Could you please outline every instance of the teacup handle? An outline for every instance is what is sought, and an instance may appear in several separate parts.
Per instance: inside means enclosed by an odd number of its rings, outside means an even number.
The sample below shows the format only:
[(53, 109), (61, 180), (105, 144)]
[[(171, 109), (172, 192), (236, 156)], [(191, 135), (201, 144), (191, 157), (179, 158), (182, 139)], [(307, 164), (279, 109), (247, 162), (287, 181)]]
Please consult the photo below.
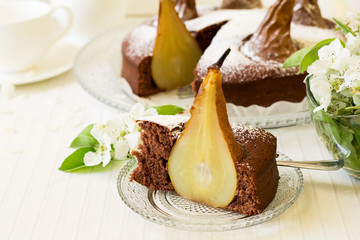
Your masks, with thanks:
[(61, 24), (58, 20), (54, 18), (55, 22), (56, 20), (59, 26), (60, 24), (61, 29), (56, 32), (51, 45), (52, 45), (65, 35), (69, 30), (72, 25), (73, 21), (73, 15), (71, 11), (68, 7), (64, 6), (56, 6), (54, 7), (53, 7), (50, 13), (52, 15), (57, 11), (61, 11), (61, 10), (65, 11), (65, 12), (67, 16), (66, 22), (65, 24)]

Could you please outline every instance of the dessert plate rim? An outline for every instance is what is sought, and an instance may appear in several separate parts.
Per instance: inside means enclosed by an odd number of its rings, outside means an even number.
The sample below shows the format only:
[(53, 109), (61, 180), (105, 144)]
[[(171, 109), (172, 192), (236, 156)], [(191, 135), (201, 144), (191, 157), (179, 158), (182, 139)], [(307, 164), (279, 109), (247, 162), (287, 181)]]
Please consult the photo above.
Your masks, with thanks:
[[(232, 212), (207, 206), (203, 204), (184, 199), (173, 192), (151, 190), (133, 181), (130, 181), (130, 174), (137, 165), (135, 159), (131, 159), (121, 170), (118, 176), (117, 185), (119, 195), (123, 202), (133, 211), (149, 221), (165, 226), (183, 230), (194, 231), (223, 232), (224, 231), (235, 230), (252, 226), (268, 221), (280, 215), (295, 203), (299, 196), (303, 188), (304, 182), (301, 170), (297, 168), (279, 167), (280, 177), (279, 186), (274, 199), (265, 210), (261, 214), (252, 216), (247, 216)], [(186, 210), (194, 206), (199, 209), (205, 209), (205, 212), (201, 212), (198, 216), (189, 210), (189, 216), (186, 215)], [(277, 160), (282, 160), (291, 161), (291, 159), (278, 151), (279, 156)], [(171, 199), (175, 199), (174, 203), (180, 198), (184, 201), (179, 205), (173, 204)], [(184, 202), (190, 204), (184, 207)], [(180, 213), (177, 208), (183, 208)]]

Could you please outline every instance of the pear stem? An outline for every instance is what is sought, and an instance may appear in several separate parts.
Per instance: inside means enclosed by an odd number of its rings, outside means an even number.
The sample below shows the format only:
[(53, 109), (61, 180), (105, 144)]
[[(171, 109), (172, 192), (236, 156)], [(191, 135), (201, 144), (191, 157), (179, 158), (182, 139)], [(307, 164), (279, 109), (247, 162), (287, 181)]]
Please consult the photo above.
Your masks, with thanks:
[(217, 62), (209, 66), (208, 69), (214, 69), (219, 70), (223, 64), (223, 62), (224, 62), (226, 58), (229, 54), (231, 50), (232, 49), (228, 48), (219, 59)]

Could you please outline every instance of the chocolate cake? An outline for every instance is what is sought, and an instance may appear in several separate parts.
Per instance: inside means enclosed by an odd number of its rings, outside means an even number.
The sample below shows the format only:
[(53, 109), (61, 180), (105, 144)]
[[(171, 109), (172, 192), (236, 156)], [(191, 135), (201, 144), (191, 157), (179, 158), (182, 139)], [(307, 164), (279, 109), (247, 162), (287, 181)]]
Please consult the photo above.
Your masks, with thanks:
[[(162, 91), (155, 85), (151, 75), (151, 61), (157, 30), (157, 18), (153, 18), (143, 22), (143, 23), (136, 27), (128, 34), (124, 37), (122, 44), (122, 69), (121, 76), (125, 78), (131, 87), (133, 92), (139, 96), (148, 96)], [(192, 23), (192, 21), (188, 21), (184, 22), (189, 24), (187, 27), (199, 44), (201, 49), (204, 51), (210, 44), (212, 39), (220, 28), (227, 22), (227, 18), (224, 16), (219, 16), (209, 21)]]
[[(242, 214), (253, 215), (261, 213), (273, 199), (277, 190), (279, 175), (275, 159), (276, 155), (276, 137), (262, 129), (239, 124), (232, 124), (233, 133), (237, 141), (243, 146), (244, 152), (243, 159), (235, 164), (238, 176), (238, 187), (234, 200), (225, 208)], [(176, 116), (157, 116), (137, 121), (142, 130), (141, 135), (142, 144), (140, 144), (138, 150), (131, 152), (138, 159), (138, 167), (133, 171), (131, 179), (151, 189), (171, 191), (174, 190), (167, 172), (167, 162), (172, 147), (184, 128), (187, 119)]]
[[(276, 51), (271, 53), (267, 50), (269, 56), (275, 55), (286, 45), (292, 49), (279, 59), (262, 59), (243, 51), (243, 47), (251, 38), (259, 27), (267, 12), (266, 9), (217, 9), (209, 12), (199, 12), (199, 16), (185, 22), (186, 27), (194, 36), (204, 52), (197, 65), (193, 85), (194, 92), (196, 93), (207, 70), (207, 66), (213, 62), (218, 55), (230, 46), (232, 51), (222, 70), (223, 74), (223, 89), (227, 102), (242, 106), (248, 106), (254, 104), (262, 106), (269, 106), (275, 102), (280, 101), (301, 102), (306, 94), (303, 82), (305, 74), (297, 75), (298, 68), (282, 69), (282, 61), (291, 53), (303, 47), (313, 45), (324, 39), (334, 37), (333, 30), (316, 26), (308, 26), (303, 22), (291, 23), (291, 10), (294, 6), (294, 0), (279, 0), (276, 4), (281, 4), (280, 11), (274, 13), (270, 19), (277, 22), (273, 25), (277, 26), (278, 21), (286, 21), (286, 25), (289, 29), (283, 31), (288, 37), (290, 45), (279, 40), (278, 48), (269, 46), (263, 43), (262, 49)], [(124, 38), (122, 45), (123, 66), (121, 75), (128, 81), (134, 93), (140, 96), (149, 96), (160, 91), (152, 80), (151, 71), (151, 63), (152, 53), (156, 36), (157, 21), (155, 17), (139, 25)], [(298, 1), (297, 6), (304, 9), (315, 1)], [(312, 19), (311, 22), (317, 22), (318, 11), (311, 15), (307, 15), (303, 12), (297, 16), (307, 16)], [(281, 36), (268, 27), (269, 38), (278, 41), (271, 36)], [(232, 2), (251, 2), (249, 1), (228, 1)]]
[[(282, 68), (282, 62), (294, 52), (299, 49), (310, 45), (314, 45), (321, 40), (332, 37), (334, 34), (332, 30), (295, 24), (291, 24), (291, 11), (294, 5), (294, 0), (283, 1), (279, 0), (270, 8), (265, 17), (254, 10), (242, 13), (242, 15), (234, 18), (222, 27), (213, 39), (211, 44), (205, 51), (199, 61), (195, 70), (195, 78), (193, 84), (194, 91), (197, 92), (202, 81), (202, 77), (207, 71), (207, 66), (222, 52), (230, 45), (232, 51), (228, 57), (226, 63), (222, 68), (223, 84), (223, 90), (227, 101), (236, 105), (249, 106), (254, 104), (267, 107), (278, 101), (301, 102), (306, 95), (305, 87), (303, 83), (306, 74), (297, 75), (298, 69), (294, 68), (286, 69)], [(255, 32), (253, 26), (259, 26)], [(233, 29), (242, 29), (238, 33)]]

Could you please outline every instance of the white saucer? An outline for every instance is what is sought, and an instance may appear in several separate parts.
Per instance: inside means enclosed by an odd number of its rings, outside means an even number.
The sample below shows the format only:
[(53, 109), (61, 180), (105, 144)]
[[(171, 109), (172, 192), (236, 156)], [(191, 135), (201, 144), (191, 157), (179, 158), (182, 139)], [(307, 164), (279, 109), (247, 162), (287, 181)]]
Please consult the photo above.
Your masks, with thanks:
[(30, 69), (22, 72), (12, 73), (0, 73), (0, 83), (3, 82), (12, 83), (18, 85), (32, 83), (45, 80), (56, 76), (69, 70), (73, 65), (75, 57), (79, 49), (76, 45), (67, 40), (61, 40), (49, 49), (48, 53), (44, 57), (37, 65)]

